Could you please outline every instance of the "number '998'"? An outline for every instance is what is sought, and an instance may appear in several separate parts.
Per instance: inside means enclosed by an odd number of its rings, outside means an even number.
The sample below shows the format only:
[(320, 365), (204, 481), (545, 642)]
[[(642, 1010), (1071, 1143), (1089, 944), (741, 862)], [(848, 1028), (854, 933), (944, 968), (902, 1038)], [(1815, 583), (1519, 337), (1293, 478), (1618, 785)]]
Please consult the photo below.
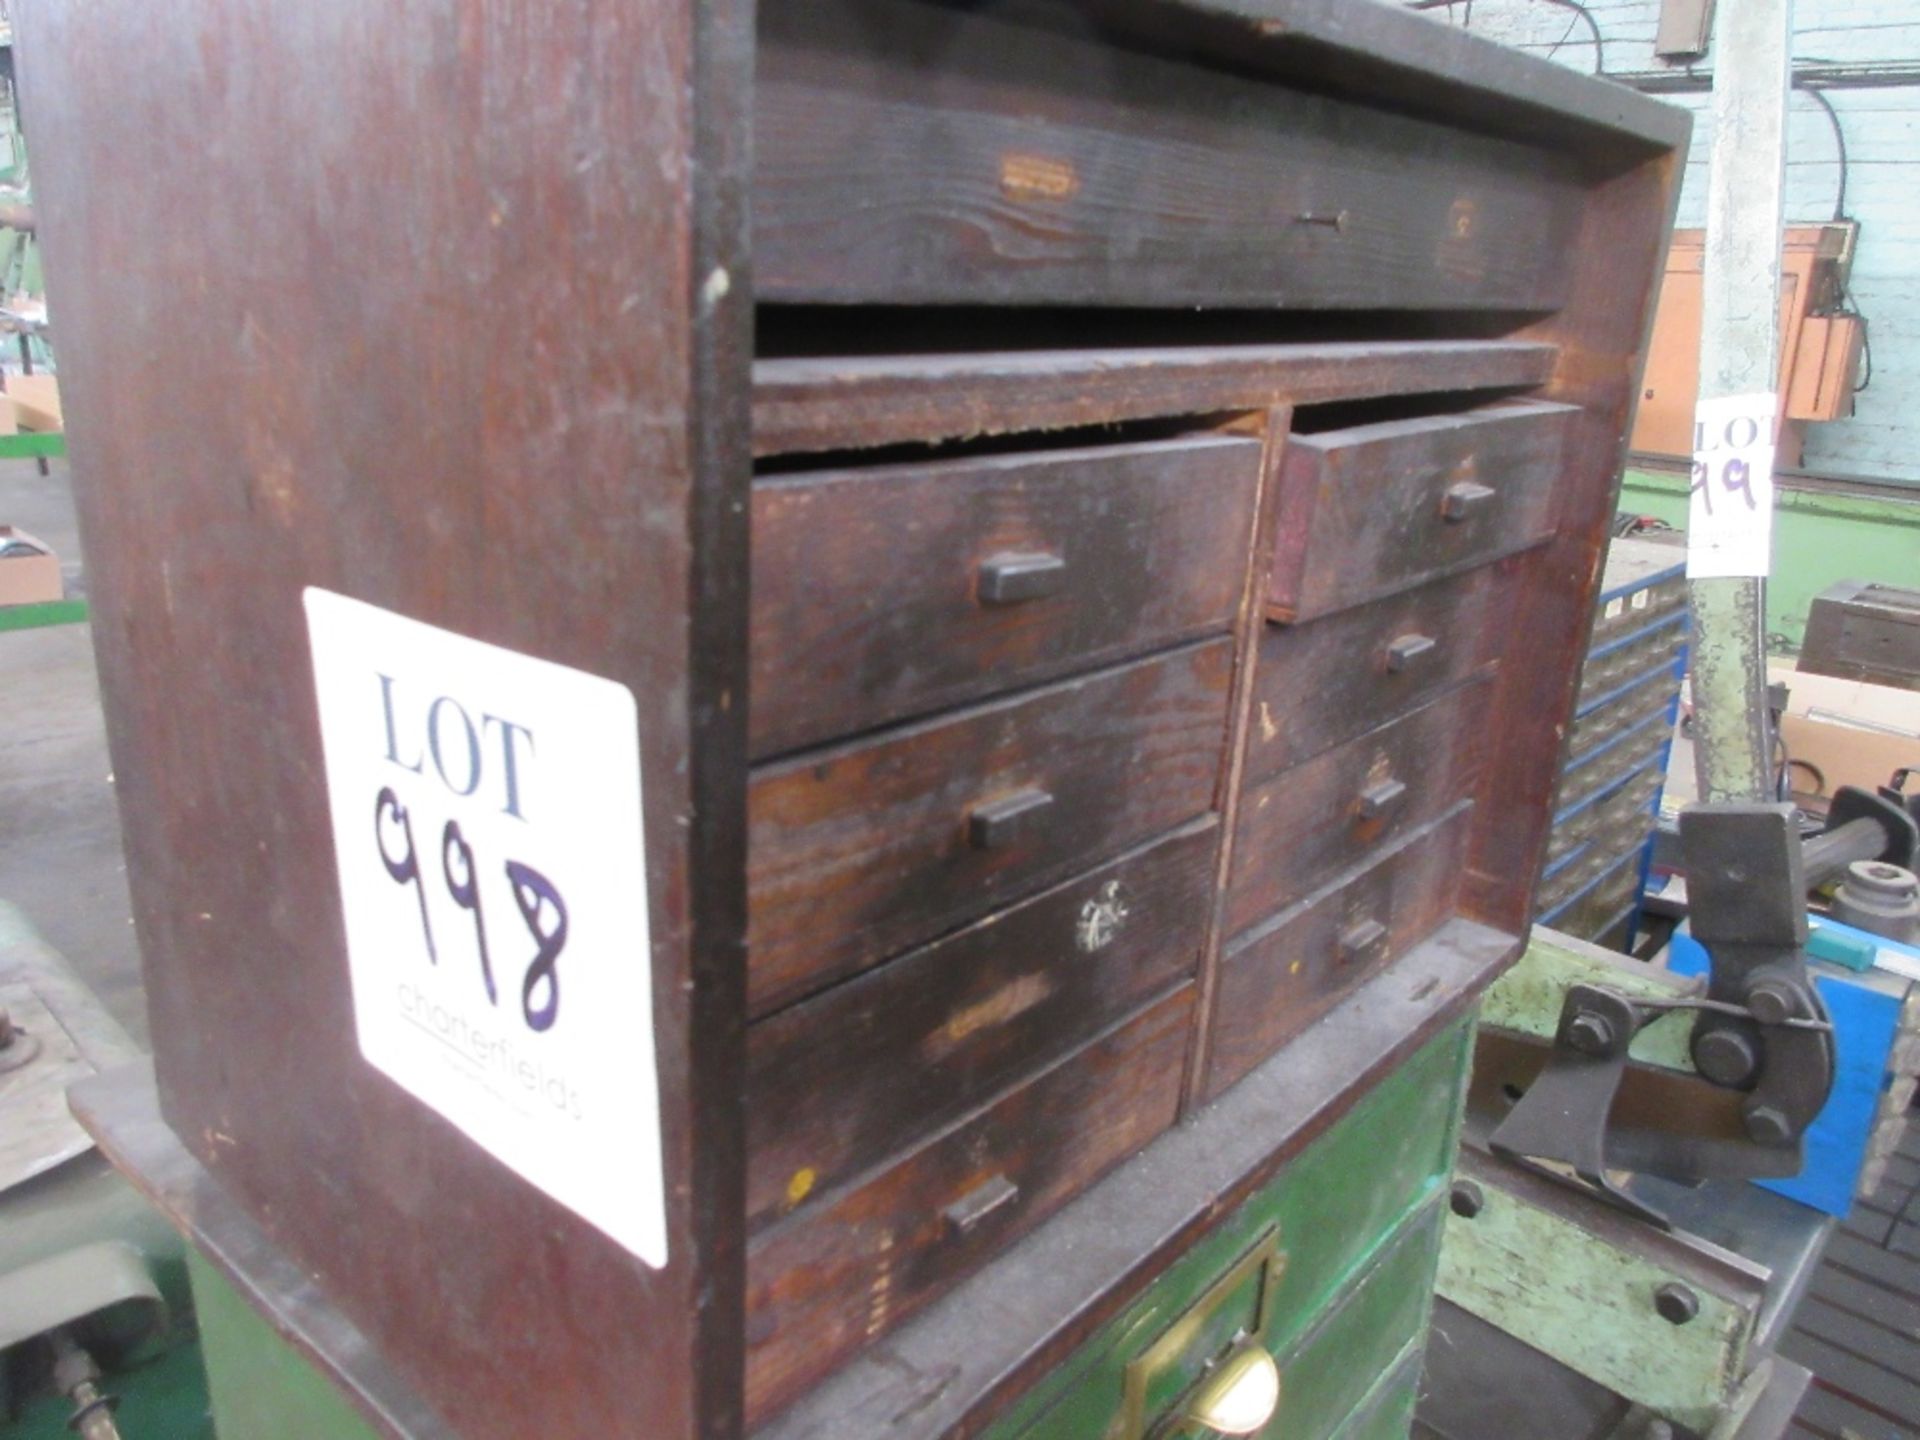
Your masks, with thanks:
[[(521, 985), (521, 1008), (526, 1025), (535, 1033), (549, 1030), (557, 1019), (560, 995), (557, 961), (568, 937), (567, 905), (556, 886), (536, 869), (509, 859), (503, 866), (516, 907), (537, 949), (524, 970)], [(436, 966), (439, 958), (430, 920), (426, 886), (409, 812), (391, 787), (382, 787), (376, 799), (374, 819), (376, 845), (387, 874), (398, 885), (414, 887), (429, 959)], [(448, 820), (442, 830), (440, 869), (449, 898), (473, 917), (481, 978), (490, 1004), (499, 1004), (474, 853), (456, 820)], [(389, 840), (404, 841), (404, 852), (396, 855)]]

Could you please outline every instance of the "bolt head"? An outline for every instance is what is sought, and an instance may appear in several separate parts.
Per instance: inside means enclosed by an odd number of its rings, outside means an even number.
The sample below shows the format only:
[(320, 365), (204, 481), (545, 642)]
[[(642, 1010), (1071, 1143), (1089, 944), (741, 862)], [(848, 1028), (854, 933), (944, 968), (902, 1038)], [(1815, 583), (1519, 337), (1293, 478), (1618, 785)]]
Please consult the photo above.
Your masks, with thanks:
[(1795, 997), (1789, 988), (1775, 982), (1763, 981), (1752, 988), (1747, 997), (1747, 1006), (1762, 1024), (1778, 1024), (1792, 1017), (1796, 1010)]
[(1744, 1119), (1746, 1128), (1750, 1138), (1763, 1145), (1784, 1145), (1792, 1139), (1792, 1128), (1787, 1116), (1776, 1107), (1761, 1104), (1746, 1112)]
[(1671, 1324), (1678, 1326), (1686, 1324), (1695, 1318), (1699, 1311), (1699, 1300), (1692, 1288), (1677, 1282), (1669, 1282), (1657, 1287), (1654, 1296), (1654, 1303), (1657, 1313)]
[(1462, 1179), (1453, 1184), (1450, 1197), (1450, 1207), (1454, 1215), (1467, 1219), (1474, 1219), (1484, 1209), (1485, 1197), (1482, 1188), (1474, 1181)]
[(1758, 1064), (1758, 1057), (1754, 1043), (1744, 1034), (1734, 1029), (1716, 1029), (1700, 1034), (1693, 1043), (1693, 1058), (1701, 1073), (1715, 1084), (1730, 1087), (1742, 1085), (1752, 1078)]
[(1605, 1056), (1612, 1049), (1615, 1037), (1613, 1026), (1606, 1016), (1590, 1011), (1585, 1011), (1573, 1016), (1567, 1027), (1567, 1040), (1577, 1051), (1592, 1056)]

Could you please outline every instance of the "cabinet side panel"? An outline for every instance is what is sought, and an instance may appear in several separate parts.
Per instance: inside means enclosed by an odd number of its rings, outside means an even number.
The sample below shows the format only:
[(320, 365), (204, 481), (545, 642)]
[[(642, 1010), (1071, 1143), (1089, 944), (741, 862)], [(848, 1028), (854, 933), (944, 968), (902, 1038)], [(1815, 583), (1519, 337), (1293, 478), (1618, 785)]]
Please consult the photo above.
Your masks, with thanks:
[(1539, 396), (1582, 407), (1568, 434), (1557, 490), (1556, 537), (1525, 562), (1514, 607), (1519, 663), (1503, 663), (1493, 723), (1496, 733), (1517, 739), (1503, 763), (1490, 770), (1477, 829), (1468, 887), (1468, 911), (1475, 918), (1523, 934), (1537, 878), (1577, 682), (1593, 619), (1657, 289), (1686, 151), (1684, 141), (1670, 152), (1593, 183), (1577, 242), (1574, 289), (1564, 310), (1523, 333), (1560, 346), (1554, 377)]
[[(630, 0), (559, 8), (529, 0), (415, 5), (37, 0), (21, 7), (21, 59), (106, 708), (166, 1117), (191, 1149), (462, 1437), (597, 1433), (643, 1416), (648, 1435), (707, 1439), (738, 1430), (741, 925), (747, 309), (742, 183), (750, 26), (744, 1)], [(422, 623), (621, 683), (636, 698), (646, 863), (630, 888), (647, 906), (670, 1260), (656, 1270), (506, 1167), (362, 1059), (356, 1033), (303, 590), (317, 586)], [(514, 945), (500, 1002), (520, 1001), (521, 946)], [(427, 869), (441, 868), (437, 829), (419, 838)], [(507, 906), (495, 946), (524, 936)]]

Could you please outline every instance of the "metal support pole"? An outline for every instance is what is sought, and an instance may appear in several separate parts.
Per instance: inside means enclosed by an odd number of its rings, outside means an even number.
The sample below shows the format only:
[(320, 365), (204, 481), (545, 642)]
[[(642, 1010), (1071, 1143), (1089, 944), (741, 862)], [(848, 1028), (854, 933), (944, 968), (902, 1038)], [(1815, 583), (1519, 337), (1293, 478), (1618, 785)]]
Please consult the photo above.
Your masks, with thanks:
[[(1779, 369), (1778, 305), (1783, 207), (1785, 133), (1790, 76), (1791, 0), (1720, 0), (1714, 46), (1713, 119), (1703, 285), (1700, 401), (1775, 391)], [(1702, 801), (1772, 800), (1771, 739), (1766, 701), (1764, 577), (1757, 575), (1692, 579), (1692, 688), (1695, 754)]]

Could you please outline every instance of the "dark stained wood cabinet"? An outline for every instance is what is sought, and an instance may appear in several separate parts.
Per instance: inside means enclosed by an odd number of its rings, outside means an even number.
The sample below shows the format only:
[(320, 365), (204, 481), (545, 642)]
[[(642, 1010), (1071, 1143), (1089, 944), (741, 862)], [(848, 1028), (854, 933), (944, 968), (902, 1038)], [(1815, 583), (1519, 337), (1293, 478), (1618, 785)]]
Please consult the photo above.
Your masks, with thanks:
[[(1422, 1053), (1437, 1086), (1457, 1085), (1458, 1021), (1524, 936), (1687, 126), (1683, 114), (1368, 0), (762, 0), (759, 6), (644, 0), (558, 11), (530, 0), (288, 7), (243, 23), (226, 4), (34, 3), (21, 32), (99, 644), (167, 1122), (258, 1242), (308, 1275), (353, 1345), (307, 1335), (306, 1352), (392, 1434), (582, 1435), (634, 1416), (659, 1438), (1074, 1434), (1019, 1417), (1161, 1279), (1260, 1233), (1229, 1218), (1301, 1193), (1303, 1156)], [(563, 961), (648, 967), (668, 1253), (657, 1268), (505, 1165), (361, 1058), (301, 595), (306, 586), (620, 684), (633, 698), (642, 787), (647, 951)], [(1304, 1357), (1288, 1437), (1388, 1434), (1416, 1368), (1450, 1105), (1440, 1104), (1391, 1186), (1281, 1236), (1295, 1275), (1269, 1340)], [(271, 1311), (239, 1248), (199, 1236)]]

